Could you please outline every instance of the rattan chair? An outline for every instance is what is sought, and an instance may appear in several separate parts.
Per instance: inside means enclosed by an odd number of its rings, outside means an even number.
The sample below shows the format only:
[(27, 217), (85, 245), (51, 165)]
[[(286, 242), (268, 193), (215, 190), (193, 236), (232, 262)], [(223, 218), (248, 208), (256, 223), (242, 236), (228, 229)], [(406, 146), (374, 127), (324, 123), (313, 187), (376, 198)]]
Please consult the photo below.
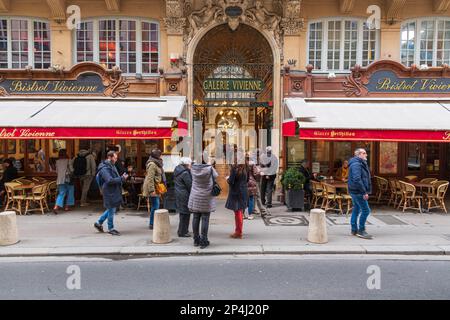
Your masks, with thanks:
[(353, 209), (352, 202), (352, 198), (350, 194), (349, 193), (348, 189), (348, 185), (346, 185), (345, 192), (341, 193), (340, 195), (343, 199), (343, 204), (345, 208), (346, 206), (346, 214), (348, 217), (348, 215), (351, 211)]
[(318, 202), (321, 201), (320, 208), (324, 203), (324, 194), (323, 187), (321, 183), (316, 181), (311, 181), (312, 189), (312, 194), (313, 194), (311, 202), (311, 208), (317, 208)]
[[(49, 210), (48, 203), (47, 205), (47, 200), (48, 184), (41, 184), (33, 187), (31, 193), (25, 197), (26, 206), (25, 211), (25, 215), (29, 212), (35, 211), (39, 211), (43, 214), (45, 214), (45, 209)], [(32, 208), (30, 210), (30, 204), (34, 204), (39, 206), (38, 207)]]
[(415, 186), (409, 183), (403, 181), (399, 181), (400, 184), (402, 188), (403, 196), (403, 212), (408, 209), (418, 210), (421, 214), (422, 212), (422, 205), (423, 197), (419, 195), (417, 195), (417, 191)]
[[(441, 209), (446, 213), (448, 213), (445, 204), (445, 197), (449, 186), (449, 182), (447, 181), (441, 180), (443, 181), (436, 181), (433, 185), (432, 192), (426, 194), (427, 210), (433, 209), (437, 209), (435, 208)], [(434, 206), (431, 206), (433, 202)]]
[[(325, 203), (324, 207), (325, 213), (329, 210), (337, 211), (338, 212), (342, 214), (343, 214), (342, 205), (342, 203), (343, 197), (337, 194), (335, 186), (325, 183), (323, 183), (324, 191), (324, 201)], [(338, 206), (338, 208), (335, 207)]]
[(400, 187), (398, 183), (398, 180), (394, 179), (389, 179), (389, 183), (390, 197), (388, 204), (389, 207), (391, 204), (392, 203), (395, 209), (396, 207), (397, 209), (397, 201), (401, 201), (403, 194)]
[(52, 181), (47, 184), (47, 193), (48, 203), (51, 203), (56, 202), (57, 192), (57, 183), (56, 181)]
[(383, 200), (385, 201), (389, 201), (389, 181), (386, 179), (378, 176), (374, 176), (377, 187), (376, 200), (378, 204)]
[(9, 183), (5, 183), (5, 189), (7, 196), (7, 202), (5, 207), (5, 211), (7, 211), (11, 209), (15, 211), (20, 215), (22, 214), (22, 205), (25, 200), (25, 195), (21, 192), (19, 192), (14, 188), (21, 185), (20, 183), (14, 182), (7, 182)]

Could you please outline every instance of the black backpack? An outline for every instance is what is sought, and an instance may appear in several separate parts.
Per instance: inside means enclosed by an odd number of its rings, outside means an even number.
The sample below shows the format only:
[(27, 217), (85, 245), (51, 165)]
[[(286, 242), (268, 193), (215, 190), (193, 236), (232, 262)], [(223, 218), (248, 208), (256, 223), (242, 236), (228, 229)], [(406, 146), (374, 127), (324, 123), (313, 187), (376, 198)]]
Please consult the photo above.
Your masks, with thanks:
[(74, 160), (73, 166), (74, 170), (74, 176), (79, 177), (84, 176), (87, 172), (87, 161), (86, 156), (82, 156), (78, 155)]

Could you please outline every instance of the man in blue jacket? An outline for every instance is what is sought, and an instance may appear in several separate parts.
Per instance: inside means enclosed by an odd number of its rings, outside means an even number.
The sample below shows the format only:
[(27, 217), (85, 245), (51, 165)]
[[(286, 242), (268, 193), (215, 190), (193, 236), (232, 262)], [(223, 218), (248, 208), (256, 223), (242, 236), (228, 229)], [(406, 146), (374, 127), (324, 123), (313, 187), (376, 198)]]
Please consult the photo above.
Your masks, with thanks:
[(106, 210), (96, 223), (93, 226), (100, 232), (104, 232), (102, 224), (108, 219), (108, 233), (115, 236), (119, 236), (120, 234), (114, 227), (114, 216), (118, 207), (122, 204), (122, 184), (129, 176), (125, 173), (121, 176), (120, 176), (115, 166), (118, 158), (117, 153), (113, 151), (109, 151), (107, 154), (107, 159), (99, 165), (97, 181), (102, 191), (104, 206)]
[[(369, 195), (372, 191), (370, 170), (367, 163), (367, 154), (366, 150), (362, 148), (355, 149), (354, 157), (349, 162), (348, 189), (353, 201), (353, 210), (351, 220), (351, 233), (361, 238), (368, 239), (372, 239), (372, 236), (367, 233), (365, 229), (365, 224), (370, 212), (369, 204), (368, 203)], [(358, 216), (359, 218), (359, 228), (358, 225)]]

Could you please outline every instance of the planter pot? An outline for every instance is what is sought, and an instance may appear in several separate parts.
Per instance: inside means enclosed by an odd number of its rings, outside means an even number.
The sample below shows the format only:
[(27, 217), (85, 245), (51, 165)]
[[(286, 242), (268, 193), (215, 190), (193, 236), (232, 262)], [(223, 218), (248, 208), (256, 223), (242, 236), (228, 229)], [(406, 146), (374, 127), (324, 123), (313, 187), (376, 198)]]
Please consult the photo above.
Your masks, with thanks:
[(303, 211), (304, 211), (304, 190), (291, 190), (287, 189), (285, 195), (286, 193), (286, 205), (290, 210), (299, 209)]

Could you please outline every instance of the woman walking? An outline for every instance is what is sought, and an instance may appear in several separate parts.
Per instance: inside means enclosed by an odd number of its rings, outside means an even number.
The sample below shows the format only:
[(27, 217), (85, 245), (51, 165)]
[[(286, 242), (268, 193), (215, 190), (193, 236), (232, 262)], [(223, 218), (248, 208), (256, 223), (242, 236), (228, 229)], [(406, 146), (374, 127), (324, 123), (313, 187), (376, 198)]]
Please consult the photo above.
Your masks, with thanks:
[[(189, 197), (188, 208), (193, 214), (193, 222), (194, 246), (198, 246), (202, 249), (206, 248), (210, 243), (208, 239), (208, 234), (210, 213), (216, 210), (216, 205), (214, 197), (212, 194), (213, 184), (213, 180), (218, 177), (216, 170), (209, 164), (194, 164), (191, 169), (192, 179), (192, 189)], [(201, 223), (201, 236), (200, 233), (200, 221)]]
[(154, 215), (155, 211), (159, 209), (160, 205), (160, 196), (157, 192), (157, 184), (161, 183), (165, 183), (165, 177), (163, 169), (163, 162), (161, 158), (162, 151), (158, 149), (152, 150), (149, 158), (146, 164), (146, 174), (143, 186), (143, 196), (151, 198), (151, 209), (149, 225), (149, 229), (153, 230)]
[(258, 193), (258, 189), (257, 176), (259, 172), (253, 161), (248, 161), (247, 171), (248, 175), (248, 217), (245, 217), (251, 220), (255, 219), (254, 218), (254, 214), (253, 216), (255, 205), (255, 203), (257, 199)]
[(56, 161), (57, 181), (57, 185), (58, 193), (53, 211), (56, 214), (58, 214), (58, 210), (64, 208), (64, 211), (69, 211), (69, 206), (74, 206), (75, 202), (74, 193), (73, 176), (72, 178), (73, 170), (72, 161), (68, 158), (67, 153), (65, 149), (60, 149), (58, 155), (58, 160)]
[(190, 218), (190, 212), (188, 206), (189, 198), (191, 191), (192, 186), (191, 163), (191, 159), (186, 157), (182, 157), (179, 165), (175, 168), (173, 176), (174, 176), (175, 189), (176, 203), (176, 207), (179, 214), (179, 220), (178, 237), (189, 237), (191, 236), (188, 231)]
[(232, 238), (242, 239), (243, 235), (243, 214), (248, 205), (248, 179), (247, 168), (245, 164), (241, 164), (237, 165), (232, 165), (230, 175), (227, 180), (229, 187), (229, 192), (225, 207), (230, 210), (234, 211), (235, 217), (235, 232), (229, 236)]

